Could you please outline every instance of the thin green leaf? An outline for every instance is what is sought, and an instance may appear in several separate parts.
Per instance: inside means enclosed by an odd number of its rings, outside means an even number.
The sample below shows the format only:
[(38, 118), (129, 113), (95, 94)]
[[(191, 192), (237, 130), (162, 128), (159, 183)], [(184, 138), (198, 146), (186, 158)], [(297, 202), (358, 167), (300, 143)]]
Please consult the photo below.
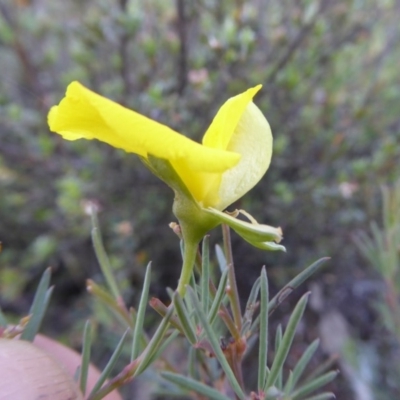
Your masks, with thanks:
[(271, 367), (270, 373), (267, 380), (264, 391), (275, 384), (278, 378), (289, 351), (299, 322), (304, 312), (308, 299), (309, 293), (305, 293), (299, 301), (296, 306), (290, 318), (281, 342), (278, 349)]
[(90, 362), (91, 343), (92, 331), (92, 327), (90, 321), (86, 321), (84, 329), (82, 349), (81, 357), (82, 359), (80, 368), (79, 383), (80, 389), (84, 396), (86, 392), (88, 374)]
[(299, 274), (294, 278), (277, 293), (271, 300), (269, 304), (269, 314), (271, 314), (287, 297), (290, 294), (299, 286), (320, 269), (324, 263), (330, 259), (329, 257), (325, 257), (318, 260), (311, 265)]
[[(318, 260), (308, 267), (294, 278), (287, 284), (270, 300), (269, 305), (269, 315), (273, 313), (273, 312), (292, 292), (300, 285), (312, 275), (318, 271), (326, 261), (330, 259), (329, 257), (325, 257)], [(258, 316), (253, 323), (251, 328), (251, 332), (254, 333), (256, 332), (259, 324), (259, 320), (260, 316)]]
[(93, 388), (87, 399), (95, 399), (96, 394), (102, 386), (107, 379), (109, 379), (112, 370), (116, 364), (122, 351), (125, 340), (128, 334), (129, 330), (126, 330), (121, 338), (107, 364), (103, 370), (99, 378)]
[(167, 313), (161, 322), (146, 348), (140, 357), (140, 362), (134, 374), (134, 377), (138, 375), (146, 369), (149, 364), (149, 360), (152, 359), (153, 354), (157, 351), (168, 329), (169, 325), (169, 321), (174, 311), (174, 308), (171, 304), (168, 308)]
[(173, 298), (173, 302), (179, 319), (185, 335), (189, 342), (193, 345), (195, 345), (197, 341), (195, 330), (191, 323), (191, 318), (185, 306), (181, 297), (178, 292), (175, 292)]
[(290, 386), (288, 381), (285, 387), (285, 393), (288, 394), (293, 390), (303, 373), (310, 360), (315, 353), (319, 345), (319, 339), (316, 339), (309, 345), (297, 363), (293, 371), (293, 378)]
[(222, 274), (215, 297), (211, 306), (211, 308), (208, 314), (208, 319), (210, 324), (214, 324), (213, 323), (216, 317), (222, 301), (224, 297), (225, 293), (228, 275), (228, 270), (226, 267)]
[(327, 359), (323, 362), (319, 364), (318, 365), (304, 380), (304, 384), (305, 383), (311, 382), (314, 379), (322, 374), (326, 371), (331, 368), (336, 364), (338, 359), (338, 355), (334, 354)]
[(139, 304), (138, 311), (135, 318), (136, 322), (134, 327), (131, 354), (131, 362), (139, 355), (140, 351), (140, 347), (144, 321), (146, 309), (148, 302), (149, 291), (151, 280), (151, 261), (147, 266), (144, 281), (140, 300)]
[(197, 349), (193, 347), (189, 347), (188, 360), (188, 376), (198, 381), (199, 379), (199, 370), (197, 360)]
[(253, 285), (252, 289), (246, 304), (245, 312), (243, 318), (243, 323), (241, 333), (242, 336), (247, 336), (247, 334), (250, 329), (252, 322), (254, 313), (257, 307), (257, 298), (259, 293), (260, 287), (260, 277), (258, 277)]
[(216, 255), (218, 263), (221, 273), (223, 273), (227, 266), (227, 262), (223, 251), (222, 248), (218, 245), (215, 246)]
[(269, 295), (268, 280), (266, 272), (265, 267), (263, 267), (261, 273), (259, 284), (256, 282), (249, 297), (249, 302), (251, 298), (253, 304), (258, 294), (258, 290), (253, 289), (258, 286), (261, 290), (260, 307), (260, 314), (259, 355), (258, 378), (258, 389), (260, 393), (266, 381), (267, 353), (268, 355), (268, 307)]
[(303, 397), (316, 390), (317, 390), (325, 385), (335, 379), (338, 374), (338, 371), (331, 371), (305, 384), (299, 388), (291, 394), (293, 400), (299, 400)]
[[(275, 354), (277, 354), (279, 350), (282, 340), (283, 333), (282, 330), (282, 326), (283, 325), (279, 324), (276, 331), (274, 347), (275, 349)], [(280, 391), (282, 388), (282, 382), (283, 368), (283, 364), (282, 364), (278, 372), (276, 381), (274, 386), (278, 388)]]
[(288, 396), (292, 390), (294, 386), (295, 386), (294, 381), (293, 371), (291, 370), (289, 371), (289, 375), (288, 377), (285, 385), (283, 390), (284, 394)]
[(209, 237), (208, 235), (204, 237), (202, 245), (202, 266), (200, 282), (201, 290), (201, 297), (204, 311), (208, 314), (210, 301), (209, 285), (210, 273), (209, 250)]
[(92, 241), (97, 259), (99, 263), (100, 267), (105, 279), (108, 286), (115, 299), (119, 299), (122, 298), (121, 294), (116, 281), (113, 274), (111, 265), (107, 254), (104, 247), (98, 220), (97, 214), (93, 208), (91, 209), (92, 231)]
[(172, 301), (175, 291), (172, 288), (168, 287), (167, 286), (166, 291), (167, 293), (171, 301)]
[(329, 392), (325, 392), (311, 397), (309, 397), (303, 400), (328, 400), (335, 399), (336, 397), (333, 393)]
[(180, 335), (179, 331), (173, 331), (170, 335), (169, 337), (165, 338), (164, 339), (163, 343), (159, 346), (153, 354), (148, 360), (147, 364), (143, 364), (143, 370), (144, 370), (150, 365), (161, 357), (162, 354), (169, 345), (172, 342)]
[(43, 274), (35, 294), (33, 302), (30, 309), (29, 313), (31, 317), (24, 330), (21, 335), (21, 339), (32, 342), (39, 329), (48, 305), (53, 289), (53, 287), (49, 288), (50, 279), (51, 275), (51, 269), (47, 268)]
[(188, 293), (191, 298), (196, 311), (199, 318), (201, 322), (201, 325), (205, 332), (213, 350), (215, 355), (219, 362), (226, 375), (228, 380), (231, 384), (232, 388), (240, 399), (245, 399), (245, 395), (236, 378), (232, 370), (221, 349), (219, 341), (216, 335), (213, 331), (211, 326), (194, 291), (191, 287), (188, 287)]
[(230, 398), (222, 394), (217, 390), (206, 385), (191, 378), (187, 377), (177, 374), (169, 372), (162, 372), (161, 375), (164, 379), (166, 379), (175, 384), (184, 388), (189, 391), (193, 391), (198, 393), (204, 396), (208, 399), (215, 400), (230, 400)]
[[(141, 342), (140, 346), (141, 348), (145, 348), (147, 345), (149, 341), (149, 340), (145, 331), (143, 330), (141, 333), (140, 338), (140, 342)], [(129, 314), (131, 318), (132, 323), (132, 327), (135, 327), (136, 325), (137, 316), (137, 312), (134, 308), (130, 308), (129, 310)], [(133, 330), (133, 329), (134, 328), (130, 329)]]
[(118, 322), (126, 328), (129, 327), (133, 330), (133, 321), (131, 316), (124, 307), (122, 307), (114, 297), (105, 289), (93, 281), (89, 279), (86, 284), (87, 291), (94, 296), (105, 305), (107, 309), (111, 311), (111, 315), (118, 320)]
[[(153, 297), (150, 301), (149, 303), (152, 308), (163, 318), (167, 315), (169, 308), (163, 303), (158, 299)], [(175, 329), (179, 330), (182, 334), (183, 335), (184, 334), (183, 329), (178, 319), (175, 315), (174, 315), (170, 317), (170, 323)]]

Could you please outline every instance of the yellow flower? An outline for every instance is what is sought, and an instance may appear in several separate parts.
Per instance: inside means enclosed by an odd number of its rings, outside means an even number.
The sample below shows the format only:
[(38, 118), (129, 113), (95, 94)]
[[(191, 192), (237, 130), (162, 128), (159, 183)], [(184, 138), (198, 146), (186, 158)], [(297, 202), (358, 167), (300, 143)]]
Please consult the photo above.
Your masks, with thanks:
[(201, 145), (164, 125), (126, 108), (89, 90), (76, 81), (69, 85), (65, 96), (58, 106), (52, 107), (49, 113), (48, 121), (51, 131), (56, 132), (68, 140), (87, 139), (97, 139), (110, 145), (138, 155), (149, 169), (167, 183), (175, 191), (174, 212), (181, 226), (185, 242), (198, 242), (207, 231), (220, 223), (226, 223), (253, 245), (270, 250), (284, 250), (284, 247), (275, 243), (281, 240), (281, 229), (258, 224), (250, 215), (250, 223), (236, 219), (237, 214), (232, 216), (222, 211), (246, 193), (257, 184), (269, 167), (272, 151), (272, 135), (268, 122), (252, 100), (254, 96), (260, 89), (261, 84), (227, 100), (221, 107), (205, 134)]

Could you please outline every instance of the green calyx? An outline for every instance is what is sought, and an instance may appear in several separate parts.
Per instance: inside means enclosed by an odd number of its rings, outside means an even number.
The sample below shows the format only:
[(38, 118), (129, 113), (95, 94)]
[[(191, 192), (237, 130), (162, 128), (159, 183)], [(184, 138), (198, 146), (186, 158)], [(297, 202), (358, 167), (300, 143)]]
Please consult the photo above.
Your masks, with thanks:
[[(278, 244), (282, 239), (282, 230), (278, 226), (278, 228), (258, 223), (250, 214), (242, 210), (237, 210), (231, 213), (226, 212), (222, 212), (213, 208), (208, 208), (204, 210), (211, 215), (218, 219), (219, 223), (223, 223), (227, 225), (231, 228), (245, 240), (254, 246), (263, 250), (275, 251), (279, 250), (282, 251), (286, 251), (285, 247), (279, 244)], [(250, 222), (240, 220), (236, 218), (240, 214), (246, 216)]]
[(184, 241), (195, 241), (199, 243), (206, 233), (220, 223), (217, 217), (210, 214), (195, 200), (190, 192), (179, 176), (171, 165), (169, 161), (151, 156), (142, 160), (151, 171), (173, 189), (175, 195), (173, 207), (173, 213), (177, 218), (182, 231)]

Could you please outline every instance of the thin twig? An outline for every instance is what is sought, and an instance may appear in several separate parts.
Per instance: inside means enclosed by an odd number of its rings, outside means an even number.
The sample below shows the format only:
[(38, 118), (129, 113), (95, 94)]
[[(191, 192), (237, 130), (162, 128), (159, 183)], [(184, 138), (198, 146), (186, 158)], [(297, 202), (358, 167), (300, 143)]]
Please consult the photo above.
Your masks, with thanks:
[(185, 11), (185, 0), (176, 0), (177, 18), (177, 28), (179, 40), (179, 45), (180, 45), (178, 58), (177, 75), (177, 90), (179, 95), (182, 95), (187, 84), (187, 74), (188, 76), (187, 67), (187, 60), (188, 56), (187, 43), (187, 21)]

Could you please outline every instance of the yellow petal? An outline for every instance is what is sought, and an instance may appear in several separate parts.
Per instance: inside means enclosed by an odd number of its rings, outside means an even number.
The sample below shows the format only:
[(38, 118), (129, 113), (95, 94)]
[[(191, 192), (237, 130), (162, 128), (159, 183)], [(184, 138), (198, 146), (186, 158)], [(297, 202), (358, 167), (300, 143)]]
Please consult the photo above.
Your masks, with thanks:
[(203, 145), (211, 147), (236, 152), (242, 155), (241, 161), (235, 167), (228, 170), (221, 175), (212, 177), (209, 183), (209, 190), (204, 199), (204, 204), (222, 210), (241, 197), (257, 184), (269, 167), (272, 153), (272, 136), (269, 124), (261, 112), (252, 102), (252, 99), (262, 86), (258, 85), (230, 99), (221, 107), (203, 139)]
[(205, 146), (219, 149), (226, 150), (233, 134), (247, 106), (252, 100), (256, 93), (261, 89), (262, 85), (257, 85), (257, 86), (249, 89), (245, 92), (231, 98), (227, 100), (219, 110), (210, 126), (204, 136), (202, 142)]
[(242, 157), (239, 163), (234, 167), (223, 173), (221, 182), (219, 186), (219, 201), (215, 208), (222, 210), (240, 198), (257, 184), (266, 172), (270, 164), (272, 153), (272, 133), (268, 122), (262, 113), (253, 102), (249, 103), (242, 116), (226, 149), (230, 151), (241, 153)]
[[(169, 160), (180, 165), (181, 169), (190, 170), (195, 172), (220, 173), (225, 171), (235, 165), (241, 159), (239, 154), (217, 149), (212, 149), (201, 145), (178, 133), (166, 126), (128, 109), (89, 90), (77, 82), (73, 82), (69, 86), (65, 97), (58, 106), (53, 107), (50, 111), (48, 118), (49, 125), (51, 130), (58, 133), (68, 140), (85, 139), (97, 139), (113, 146), (145, 157), (149, 154), (161, 158)], [(183, 179), (186, 184), (188, 178)]]
[[(261, 89), (262, 85), (258, 85), (240, 94), (229, 99), (224, 103), (217, 113), (203, 138), (203, 145), (209, 147), (217, 149), (226, 150), (230, 143), (241, 118), (255, 94)], [(224, 208), (237, 199), (231, 201), (225, 195), (222, 202), (220, 197), (221, 193), (219, 189), (221, 184), (222, 174), (209, 174), (203, 178), (205, 182), (202, 186), (202, 205), (205, 207), (211, 206), (220, 209)], [(239, 154), (241, 152), (239, 148)]]

